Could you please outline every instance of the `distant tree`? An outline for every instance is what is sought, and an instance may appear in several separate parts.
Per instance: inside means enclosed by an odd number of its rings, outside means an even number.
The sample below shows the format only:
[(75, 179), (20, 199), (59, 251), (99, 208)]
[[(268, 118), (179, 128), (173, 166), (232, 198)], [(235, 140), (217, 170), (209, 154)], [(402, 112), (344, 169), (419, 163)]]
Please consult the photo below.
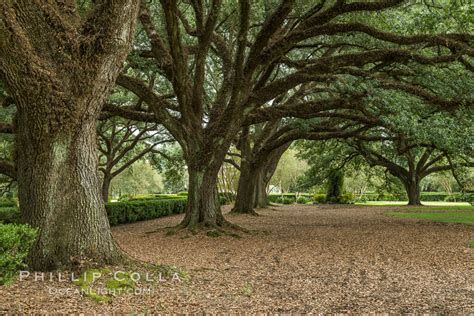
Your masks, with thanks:
[(168, 193), (175, 193), (183, 191), (187, 191), (186, 166), (181, 149), (176, 146), (170, 146), (160, 152), (162, 156), (152, 156), (151, 162), (154, 168), (159, 172), (162, 177), (163, 186), (164, 191)]
[(272, 178), (270, 181), (270, 184), (277, 186), (284, 192), (290, 192), (291, 189), (295, 187), (298, 177), (304, 173), (307, 168), (307, 164), (303, 161), (296, 158), (296, 152), (290, 148), (289, 150), (285, 151), (279, 161), (278, 165)]
[(233, 200), (235, 197), (234, 195), (237, 191), (240, 171), (239, 159), (236, 153), (235, 156), (226, 160), (221, 169), (219, 173), (218, 186), (218, 192), (228, 193), (229, 200)]
[[(410, 205), (420, 205), (421, 180), (432, 174), (450, 170), (454, 175), (458, 174), (461, 179), (460, 170), (474, 166), (472, 158), (473, 139), (462, 136), (472, 134), (472, 111), (460, 111), (455, 116), (443, 114), (434, 114), (423, 112), (407, 112), (399, 114), (395, 117), (390, 114), (381, 114), (381, 126), (369, 129), (354, 137), (339, 141), (327, 142), (318, 146), (313, 146), (309, 143), (303, 144), (300, 155), (308, 160), (311, 167), (311, 174), (327, 177), (324, 170), (341, 169), (348, 163), (361, 165), (361, 157), (370, 167), (379, 166), (392, 176), (397, 178), (404, 186)], [(394, 183), (393, 179), (387, 178), (387, 184)], [(317, 183), (317, 178), (312, 181)]]
[[(459, 174), (460, 170), (474, 166), (473, 156), (474, 140), (466, 135), (471, 135), (474, 131), (472, 124), (474, 113), (471, 109), (464, 109), (450, 115), (439, 113), (434, 114), (421, 110), (418, 114), (412, 113), (390, 117), (380, 129), (373, 129), (367, 132), (378, 135), (382, 134), (388, 137), (386, 141), (369, 143), (357, 139), (349, 143), (354, 150), (361, 154), (370, 165), (382, 166), (392, 175), (398, 178), (404, 186), (411, 206), (421, 204), (420, 197), (421, 181), (430, 174), (451, 170), (453, 175)], [(407, 121), (407, 117), (412, 119)]]
[(145, 160), (141, 160), (126, 168), (124, 171), (119, 174), (111, 181), (110, 187), (110, 191), (114, 197), (115, 196), (142, 194), (162, 193), (163, 188), (162, 178), (149, 162)]
[(114, 177), (115, 177), (128, 168), (134, 163), (151, 154), (160, 155), (160, 145), (174, 141), (166, 132), (162, 127), (152, 123), (145, 123), (135, 122), (118, 118), (113, 118), (98, 123), (99, 149), (99, 170), (103, 173), (102, 184), (102, 197), (105, 202), (108, 202), (110, 184)]

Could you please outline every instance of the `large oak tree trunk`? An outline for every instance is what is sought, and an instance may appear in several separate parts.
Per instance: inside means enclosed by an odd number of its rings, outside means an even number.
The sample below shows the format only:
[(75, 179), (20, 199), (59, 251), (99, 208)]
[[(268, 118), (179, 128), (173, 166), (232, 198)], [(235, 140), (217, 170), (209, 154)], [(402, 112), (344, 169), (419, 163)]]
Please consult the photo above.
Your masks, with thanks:
[(255, 200), (256, 204), (255, 207), (260, 208), (264, 208), (269, 205), (267, 193), (267, 188), (271, 179), (275, 172), (279, 162), (284, 152), (287, 150), (291, 143), (288, 143), (276, 149), (269, 154), (265, 161), (264, 167), (262, 167), (257, 175), (256, 190), (256, 196)]
[(409, 181), (404, 184), (407, 194), (409, 200), (408, 205), (422, 205), (421, 202), (420, 185), (419, 181), (415, 180), (413, 181)]
[(267, 190), (268, 183), (271, 177), (272, 176), (268, 177), (267, 174), (266, 169), (260, 169), (258, 173), (256, 175), (255, 194), (254, 205), (255, 208), (265, 208), (269, 205), (268, 201)]
[(37, 241), (30, 253), (30, 264), (33, 269), (49, 270), (66, 266), (77, 260), (92, 260), (98, 262), (111, 262), (119, 256), (112, 238), (106, 213), (100, 192), (100, 182), (97, 171), (97, 153), (95, 123), (93, 118), (75, 123), (63, 121), (64, 127), (53, 128), (38, 123), (40, 119), (31, 111), (20, 110), (18, 114), (17, 153), (17, 163), (20, 207), (24, 221), (40, 229)]
[[(214, 138), (208, 136), (203, 137), (196, 141), (199, 137), (188, 139), (185, 154), (185, 158), (187, 163), (189, 180), (187, 208), (185, 216), (179, 227), (189, 229), (202, 228), (209, 229), (230, 227), (231, 228), (237, 228), (237, 226), (230, 223), (223, 217), (219, 201), (219, 197), (217, 187), (219, 171), (224, 162), (225, 156), (232, 140), (230, 136), (223, 138), (219, 136)], [(202, 138), (207, 140), (201, 143)]]
[(187, 208), (185, 217), (181, 223), (180, 226), (185, 228), (192, 229), (204, 227), (205, 228), (214, 228), (221, 226), (225, 223), (220, 207), (217, 189), (217, 172), (206, 170), (189, 168), (188, 171), (189, 176), (188, 195)]
[(240, 213), (257, 214), (254, 210), (254, 208), (266, 208), (269, 204), (267, 194), (267, 186), (275, 171), (282, 155), (289, 146), (289, 144), (286, 144), (272, 151), (268, 154), (262, 153), (262, 155), (253, 159), (249, 156), (245, 157), (241, 164), (240, 176), (239, 179), (235, 205), (232, 212)]
[(29, 260), (33, 269), (45, 270), (72, 265), (77, 260), (89, 259), (100, 262), (111, 261), (120, 256), (113, 242), (100, 191), (100, 184), (97, 172), (96, 120), (129, 52), (134, 33), (139, 1), (129, 0), (91, 1), (90, 9), (83, 17), (73, 1), (2, 1), (0, 15), (0, 68), (8, 92), (12, 97), (17, 108), (16, 146), (20, 207), (23, 219), (40, 230), (37, 241), (30, 253)]
[(260, 169), (251, 163), (243, 160), (241, 164), (240, 174), (235, 204), (231, 212), (240, 213), (251, 214), (255, 215), (257, 214), (254, 210), (257, 194), (256, 190), (257, 188), (258, 175), (261, 173)]

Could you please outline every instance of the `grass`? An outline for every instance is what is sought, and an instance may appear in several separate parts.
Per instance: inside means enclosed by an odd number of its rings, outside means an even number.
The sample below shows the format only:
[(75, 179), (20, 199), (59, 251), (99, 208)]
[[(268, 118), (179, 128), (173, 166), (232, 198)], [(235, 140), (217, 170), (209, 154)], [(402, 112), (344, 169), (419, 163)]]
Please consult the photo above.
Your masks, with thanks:
[[(426, 212), (424, 208), (422, 212), (389, 212), (385, 214), (397, 217), (403, 217), (423, 219), (441, 222), (450, 223), (457, 223), (469, 225), (474, 225), (474, 212), (464, 212), (466, 211), (456, 212), (451, 211), (445, 212)], [(432, 210), (431, 208), (428, 210)]]
[[(424, 206), (435, 206), (442, 207), (440, 206), (446, 207), (444, 206), (457, 207), (467, 207), (466, 209), (471, 209), (469, 208), (474, 209), (469, 203), (465, 202), (455, 202), (433, 201), (425, 202), (421, 201)], [(360, 203), (356, 203), (357, 205), (378, 206), (396, 206), (407, 205), (408, 201), (367, 201), (369, 202)]]
[(470, 240), (468, 243), (468, 247), (473, 248), (474, 248), (474, 240)]
[(422, 206), (410, 207), (409, 211), (474, 211), (474, 206), (468, 205), (447, 205), (445, 206)]

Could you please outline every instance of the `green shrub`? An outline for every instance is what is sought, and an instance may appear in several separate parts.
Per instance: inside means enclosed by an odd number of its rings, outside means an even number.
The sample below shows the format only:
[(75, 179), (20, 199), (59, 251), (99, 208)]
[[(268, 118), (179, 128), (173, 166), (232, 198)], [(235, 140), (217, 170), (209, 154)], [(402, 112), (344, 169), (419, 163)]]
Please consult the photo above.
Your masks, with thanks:
[(326, 199), (326, 195), (321, 193), (317, 193), (319, 194), (314, 194), (313, 197), (313, 201), (319, 203), (325, 203)]
[(178, 196), (177, 194), (153, 194), (155, 195), (151, 195), (143, 197), (141, 198), (150, 199), (165, 199), (182, 198), (186, 198), (182, 196)]
[(235, 193), (229, 192), (219, 192), (219, 201), (221, 205), (224, 205), (232, 203), (234, 201), (235, 201), (236, 196)]
[(294, 200), (290, 198), (282, 197), (281, 197), (276, 200), (276, 203), (289, 205), (290, 204), (294, 203)]
[(151, 201), (170, 200), (179, 200), (186, 199), (188, 198), (184, 196), (180, 196), (171, 195), (167, 196), (162, 196), (152, 197), (154, 196), (149, 197), (131, 198), (127, 201)]
[(123, 201), (127, 201), (132, 197), (128, 194), (124, 194), (124, 195), (119, 196), (118, 201), (122, 202)]
[(468, 202), (469, 204), (474, 205), (474, 193), (468, 192), (470, 193), (463, 193), (460, 198), (459, 200), (464, 202)]
[(332, 196), (333, 197), (328, 197), (325, 199), (325, 203), (332, 204), (339, 204), (340, 202), (340, 198), (339, 198)]
[(355, 200), (355, 199), (354, 195), (350, 192), (344, 192), (338, 197), (331, 197), (327, 198), (325, 194), (317, 193), (319, 194), (314, 194), (313, 199), (314, 202), (321, 203), (327, 203), (348, 204), (353, 204)]
[(269, 194), (268, 197), (268, 202), (273, 203), (280, 203), (279, 200), (284, 197), (284, 198), (296, 200), (296, 194), (292, 193), (291, 194), (285, 193), (287, 194)]
[(179, 199), (171, 199), (163, 200), (165, 199), (153, 200), (139, 200), (124, 202), (110, 203), (106, 205), (107, 214), (109, 219), (110, 225), (113, 225), (136, 222), (137, 221), (153, 219), (173, 214), (184, 213), (186, 209), (187, 199), (183, 198)]
[(354, 195), (350, 192), (346, 192), (342, 194), (340, 198), (339, 203), (346, 204), (353, 204), (355, 200), (355, 199)]
[(182, 191), (183, 192), (178, 192), (177, 195), (180, 196), (187, 196), (188, 194), (188, 192)]
[[(114, 225), (134, 222), (144, 220), (152, 219), (174, 214), (184, 213), (186, 209), (187, 199), (183, 197), (179, 199), (160, 199), (156, 200), (152, 199), (133, 200), (121, 202), (109, 203), (106, 206), (107, 214), (109, 219), (110, 225)], [(20, 212), (15, 208), (0, 208), (0, 222), (7, 223), (20, 223)]]
[(11, 223), (19, 223), (20, 219), (20, 214), (19, 210), (15, 207), (0, 207), (0, 222), (2, 222), (6, 224)]
[(394, 194), (386, 192), (380, 192), (378, 195), (376, 200), (379, 201), (397, 201), (398, 199)]
[[(283, 193), (281, 194), (269, 194), (267, 198), (269, 203), (279, 203), (278, 200), (282, 197), (289, 199), (294, 203), (296, 202), (296, 193)], [(305, 193), (301, 193), (297, 195), (301, 197), (302, 196), (307, 198), (307, 199), (311, 200), (312, 196), (313, 195)]]
[(36, 230), (27, 225), (9, 224), (0, 224), (0, 284), (5, 284), (10, 282), (17, 270), (22, 268), (25, 266), (24, 261), (36, 237)]
[(446, 192), (422, 192), (421, 195), (421, 200), (424, 201), (446, 201), (446, 200), (450, 201), (454, 201), (461, 196), (457, 193), (450, 194)]
[(341, 197), (343, 193), (344, 177), (344, 173), (340, 170), (332, 170), (329, 174), (328, 179), (328, 183), (326, 195), (326, 201), (331, 202), (337, 203), (340, 202)]
[(0, 198), (0, 208), (9, 207), (17, 207), (17, 203), (16, 199), (9, 197), (3, 197), (5, 198)]
[(311, 201), (307, 198), (303, 196), (302, 196), (298, 197), (298, 198), (296, 202), (299, 204), (306, 204), (310, 202)]
[(457, 202), (458, 200), (457, 196), (455, 195), (449, 195), (445, 197), (444, 200), (446, 202)]

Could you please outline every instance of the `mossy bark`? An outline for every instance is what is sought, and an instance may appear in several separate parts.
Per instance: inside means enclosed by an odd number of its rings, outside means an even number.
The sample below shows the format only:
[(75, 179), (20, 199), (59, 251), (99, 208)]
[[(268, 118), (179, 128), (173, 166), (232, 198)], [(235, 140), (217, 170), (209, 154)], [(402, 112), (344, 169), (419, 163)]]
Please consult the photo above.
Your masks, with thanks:
[(257, 215), (254, 209), (256, 202), (256, 196), (257, 182), (259, 173), (261, 173), (260, 169), (250, 163), (243, 160), (241, 164), (241, 168), (235, 204), (231, 212)]
[(404, 183), (408, 198), (408, 205), (412, 205), (414, 206), (418, 205), (422, 205), (421, 200), (420, 186), (419, 181), (415, 179), (416, 180), (408, 181), (405, 184)]
[(20, 208), (24, 221), (40, 229), (38, 239), (29, 256), (31, 267), (37, 270), (48, 270), (70, 266), (79, 261), (111, 262), (121, 257), (113, 241), (100, 191), (96, 137), (96, 120), (129, 52), (134, 33), (139, 2), (131, 0), (116, 0), (91, 4), (91, 10), (85, 17), (81, 16), (74, 1), (7, 1), (0, 11), (0, 36), (4, 36), (4, 41), (0, 41), (0, 71), (8, 92), (14, 100), (17, 110), (15, 135), (16, 157)]
[(227, 223), (222, 214), (216, 185), (217, 183), (217, 172), (208, 172), (201, 170), (188, 169), (189, 176), (188, 199), (187, 208), (185, 217), (181, 223), (180, 227), (192, 230), (199, 228), (215, 228), (223, 226)]
[(110, 186), (112, 179), (113, 178), (109, 175), (111, 174), (105, 174), (102, 180), (101, 191), (102, 198), (104, 202), (104, 203), (108, 203), (109, 196), (110, 190)]
[[(60, 130), (51, 136), (40, 125), (20, 124), (17, 135), (17, 145), (22, 149), (18, 151), (17, 157), (19, 196), (22, 217), (25, 222), (40, 228), (39, 236), (29, 256), (29, 263), (33, 269), (48, 270), (59, 268), (84, 260), (92, 260), (96, 262), (111, 262), (121, 257), (113, 241), (106, 213), (100, 192), (100, 182), (97, 172), (97, 160), (95, 130), (95, 120), (78, 123), (75, 129)], [(32, 120), (20, 110), (19, 121), (32, 122)]]
[(282, 155), (289, 146), (289, 144), (284, 145), (268, 153), (263, 152), (256, 155), (250, 153), (244, 156), (242, 160), (235, 205), (232, 211), (236, 213), (257, 214), (254, 209), (257, 208), (264, 208), (269, 205), (267, 195), (267, 186), (277, 167), (279, 161)]

